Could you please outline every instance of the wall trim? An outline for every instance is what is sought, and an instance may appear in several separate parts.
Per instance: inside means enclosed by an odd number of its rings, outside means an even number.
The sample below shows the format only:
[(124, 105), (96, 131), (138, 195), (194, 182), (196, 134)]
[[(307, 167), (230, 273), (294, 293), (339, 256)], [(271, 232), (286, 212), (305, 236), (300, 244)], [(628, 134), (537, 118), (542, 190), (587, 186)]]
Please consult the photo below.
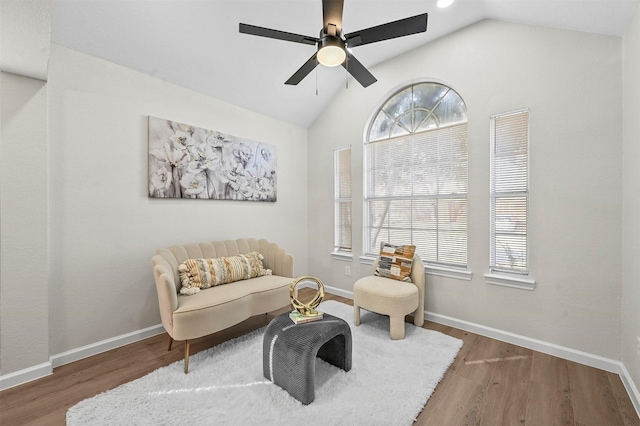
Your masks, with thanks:
[(535, 290), (536, 286), (535, 280), (531, 279), (526, 276), (519, 276), (496, 273), (489, 273), (484, 275), (486, 284), (489, 284), (507, 287), (520, 289), (532, 291)]
[[(353, 300), (353, 293), (348, 291), (343, 290), (335, 287), (324, 285), (325, 291), (329, 293), (347, 298)], [(307, 281), (308, 282), (301, 282), (297, 287), (298, 289), (303, 288), (311, 288), (317, 290), (317, 285), (311, 283)]]
[(638, 388), (631, 377), (631, 376), (625, 365), (621, 361), (620, 363), (621, 371), (620, 375), (624, 386), (628, 393), (637, 413), (640, 417), (640, 392)]
[[(614, 373), (619, 374), (637, 413), (640, 417), (640, 393), (629, 372), (621, 361), (616, 360), (589, 353), (528, 337), (459, 319), (431, 312), (425, 310), (425, 319), (434, 322), (474, 333), (480, 335), (513, 344), (571, 361)], [(353, 300), (353, 292), (348, 291), (333, 287), (324, 286), (328, 292)]]
[(73, 362), (92, 356), (151, 337), (164, 333), (165, 331), (162, 325), (158, 324), (150, 327), (121, 335), (68, 351), (51, 356), (50, 361), (54, 369), (55, 368)]
[(45, 377), (52, 374), (53, 370), (51, 362), (48, 362), (37, 365), (8, 374), (0, 376), (0, 391), (38, 379)]
[(450, 326), (477, 334), (548, 354), (554, 356), (611, 372), (620, 373), (619, 361), (593, 354), (547, 342), (498, 329), (458, 319), (443, 315), (425, 311), (425, 319), (441, 324)]
[[(344, 290), (338, 288), (325, 285), (325, 290), (330, 293), (336, 295), (344, 297), (353, 300), (353, 292), (348, 291)], [(308, 283), (308, 287), (311, 287), (316, 288), (312, 285)]]
[(54, 368), (89, 357), (151, 337), (164, 333), (165, 331), (162, 325), (158, 324), (144, 329), (128, 333), (98, 342), (51, 356), (48, 362), (5, 375), (0, 375), (0, 390), (3, 390), (45, 377), (52, 374)]

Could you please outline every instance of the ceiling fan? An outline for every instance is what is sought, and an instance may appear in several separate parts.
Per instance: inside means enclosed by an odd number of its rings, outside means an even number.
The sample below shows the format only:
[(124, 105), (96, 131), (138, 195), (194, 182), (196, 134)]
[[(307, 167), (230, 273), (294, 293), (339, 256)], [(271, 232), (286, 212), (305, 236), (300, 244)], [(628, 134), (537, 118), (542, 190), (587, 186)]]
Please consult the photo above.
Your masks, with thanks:
[(242, 23), (238, 26), (241, 33), (318, 46), (317, 51), (284, 84), (296, 85), (306, 77), (319, 63), (331, 67), (341, 65), (365, 88), (378, 80), (352, 55), (349, 49), (355, 47), (399, 37), (410, 35), (426, 31), (428, 14), (426, 13), (342, 35), (342, 20), (344, 0), (322, 0), (323, 14), (323, 25), (318, 38), (281, 31)]

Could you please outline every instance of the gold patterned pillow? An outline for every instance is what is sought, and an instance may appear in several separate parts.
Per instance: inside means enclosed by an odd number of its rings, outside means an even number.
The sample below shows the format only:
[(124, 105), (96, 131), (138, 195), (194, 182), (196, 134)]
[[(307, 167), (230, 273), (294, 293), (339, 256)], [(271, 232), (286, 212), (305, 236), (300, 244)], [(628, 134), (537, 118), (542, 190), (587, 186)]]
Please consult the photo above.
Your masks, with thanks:
[(180, 290), (180, 294), (190, 295), (194, 294), (204, 289), (219, 285), (241, 280), (272, 274), (271, 269), (265, 269), (262, 261), (264, 258), (259, 252), (252, 252), (245, 254), (236, 256), (205, 259), (201, 258), (195, 259), (189, 259), (179, 265), (178, 270), (182, 287)]
[(380, 253), (378, 260), (378, 265), (375, 270), (374, 275), (407, 282), (411, 282), (410, 275), (416, 247), (413, 245), (394, 245), (387, 243), (382, 243)]

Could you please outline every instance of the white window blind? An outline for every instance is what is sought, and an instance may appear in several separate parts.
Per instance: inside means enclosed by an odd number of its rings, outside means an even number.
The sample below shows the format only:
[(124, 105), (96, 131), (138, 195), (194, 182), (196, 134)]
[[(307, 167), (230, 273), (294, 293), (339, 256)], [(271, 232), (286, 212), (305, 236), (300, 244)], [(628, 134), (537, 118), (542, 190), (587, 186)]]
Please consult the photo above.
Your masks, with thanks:
[(529, 113), (526, 109), (509, 113), (491, 116), (490, 125), (490, 160), (491, 164), (490, 197), (490, 267), (492, 271), (524, 274), (528, 274), (528, 236), (527, 232), (529, 183), (528, 174)]
[(339, 149), (335, 151), (334, 166), (334, 178), (335, 186), (334, 191), (335, 197), (335, 207), (334, 220), (335, 226), (334, 251), (352, 252), (352, 200), (351, 165), (351, 147)]
[(467, 265), (467, 199), (468, 177), (467, 122), (392, 138), (379, 140), (365, 144), (365, 237), (367, 254), (378, 255), (381, 241), (394, 244), (415, 244), (420, 257), (427, 263), (448, 266), (462, 267)]

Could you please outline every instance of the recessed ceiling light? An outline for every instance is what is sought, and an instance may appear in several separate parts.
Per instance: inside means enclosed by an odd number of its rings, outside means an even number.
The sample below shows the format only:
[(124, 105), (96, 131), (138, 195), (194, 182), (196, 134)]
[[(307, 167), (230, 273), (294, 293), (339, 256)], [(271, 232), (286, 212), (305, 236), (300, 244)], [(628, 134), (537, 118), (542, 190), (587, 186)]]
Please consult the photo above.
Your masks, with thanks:
[(455, 0), (438, 0), (437, 2), (437, 6), (440, 8), (445, 8), (451, 5), (454, 1)]

